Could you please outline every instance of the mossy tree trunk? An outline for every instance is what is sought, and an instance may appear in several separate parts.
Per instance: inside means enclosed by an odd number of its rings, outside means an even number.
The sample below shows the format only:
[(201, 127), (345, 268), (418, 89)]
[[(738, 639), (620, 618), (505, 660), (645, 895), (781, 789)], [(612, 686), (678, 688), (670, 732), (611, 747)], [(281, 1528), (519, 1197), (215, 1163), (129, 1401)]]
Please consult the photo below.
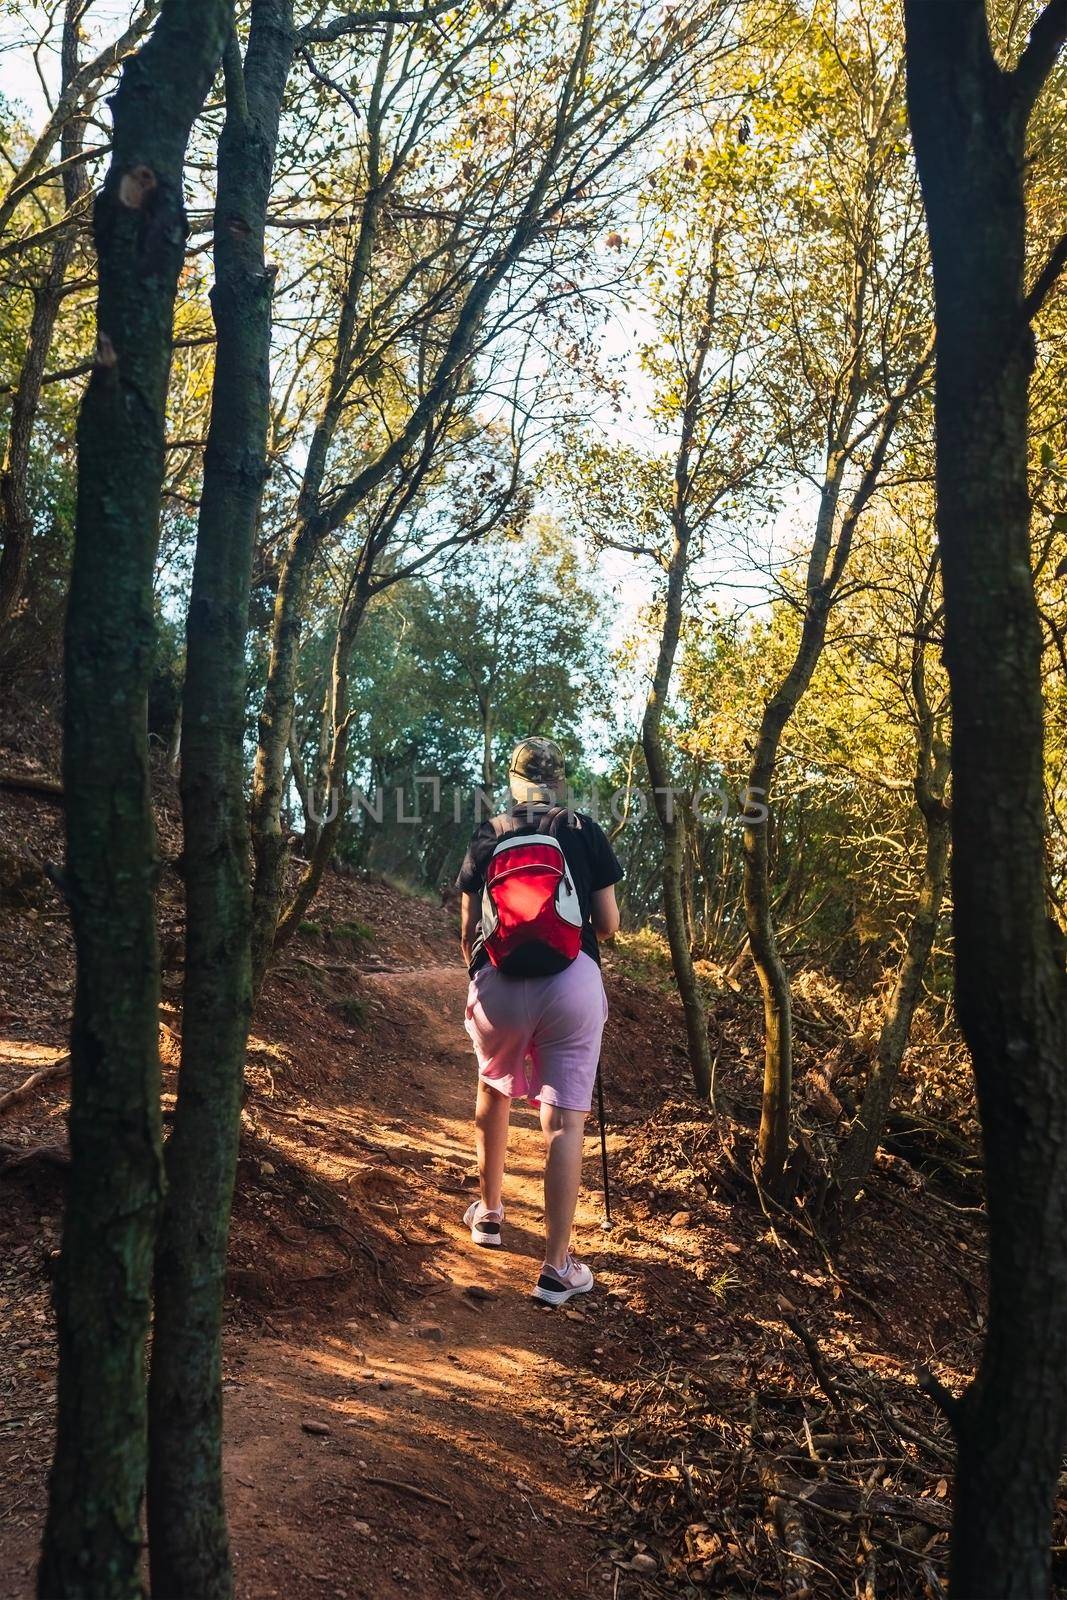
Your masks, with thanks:
[(981, 0), (906, 0), (909, 109), (933, 256), (937, 322), (936, 435), (938, 519), (946, 618), (945, 657), (952, 690), (952, 871), (957, 1012), (972, 1058), (983, 1132), (990, 1252), (988, 1328), (977, 1375), (960, 1400), (939, 1395), (955, 1429), (958, 1457), (950, 1581), (954, 1600), (1041, 1600), (1048, 1594), (1051, 1517), (1067, 1426), (1067, 986), (1046, 897), (1041, 638), (1031, 570), (1028, 468), (1029, 384), (1035, 350), (1029, 321), (1052, 280), (1046, 272), (1026, 291), (1026, 139), (1029, 116), (1067, 36), (1067, 2), (1053, 0), (1042, 13), (1014, 70), (996, 62)]
[(173, 308), (186, 235), (182, 185), (185, 144), (216, 70), (232, 9), (224, 0), (167, 0), (144, 48), (127, 61), (113, 97), (113, 157), (93, 214), (99, 274), (96, 359), (78, 421), (78, 501), (66, 640), (63, 767), (67, 818), (66, 882), (76, 943), (77, 976), (71, 1044), (70, 1177), (56, 1297), (59, 1344), (58, 1426), (38, 1584), (42, 1600), (122, 1600), (139, 1594), (146, 1431), (144, 1353), (148, 1328), (152, 1261), (162, 1184), (158, 1041), (158, 971), (154, 895), (157, 865), (147, 757), (147, 696), (154, 636), (153, 576), (157, 549)]
[(232, 33), (224, 57), (227, 113), (219, 144), (214, 229), (216, 360), (187, 634), (180, 783), (184, 826), (186, 945), (181, 1068), (173, 1132), (167, 1148), (167, 1189), (156, 1259), (154, 1332), (149, 1399), (148, 1519), (153, 1593), (226, 1600), (233, 1585), (222, 1484), (221, 1328), (228, 1233), (237, 1154), (245, 1053), (252, 1005), (249, 841), (243, 751), (247, 677), (245, 650), (252, 555), (265, 476), (269, 415), (272, 273), (265, 264), (265, 227), (282, 100), (295, 46), (291, 0), (253, 0), (245, 59)]

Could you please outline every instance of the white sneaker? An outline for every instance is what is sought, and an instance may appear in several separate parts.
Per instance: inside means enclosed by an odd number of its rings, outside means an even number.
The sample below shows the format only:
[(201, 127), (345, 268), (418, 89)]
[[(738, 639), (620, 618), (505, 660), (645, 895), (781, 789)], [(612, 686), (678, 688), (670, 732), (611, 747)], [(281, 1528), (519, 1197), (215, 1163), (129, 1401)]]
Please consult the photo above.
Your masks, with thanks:
[(562, 1305), (575, 1295), (587, 1293), (593, 1288), (595, 1281), (594, 1276), (589, 1268), (568, 1253), (563, 1269), (557, 1269), (546, 1261), (542, 1266), (540, 1276), (533, 1292), (534, 1297), (550, 1305)]
[(472, 1241), (482, 1246), (491, 1247), (500, 1247), (502, 1243), (501, 1226), (504, 1216), (503, 1207), (495, 1210), (488, 1210), (479, 1199), (469, 1206), (463, 1217), (463, 1224), (469, 1227)]

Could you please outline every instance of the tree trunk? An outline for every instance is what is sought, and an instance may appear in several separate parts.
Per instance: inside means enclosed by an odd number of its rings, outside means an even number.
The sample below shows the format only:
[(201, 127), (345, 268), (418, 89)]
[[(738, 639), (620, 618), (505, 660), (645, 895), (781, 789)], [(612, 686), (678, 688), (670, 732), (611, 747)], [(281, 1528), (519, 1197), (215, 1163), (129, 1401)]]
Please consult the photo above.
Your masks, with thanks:
[(281, 824), (286, 755), (292, 730), (300, 643), (309, 580), (318, 548), (333, 524), (317, 514), (328, 458), (342, 415), (354, 345), (359, 297), (368, 277), (385, 194), (380, 163), (381, 98), (390, 54), (391, 27), (386, 27), (369, 104), (368, 181), (342, 305), (327, 398), (312, 434), (297, 503), (297, 518), (281, 565), (272, 623), (270, 661), (258, 725), (258, 738), (252, 797), (252, 835), (254, 858), (252, 958), (253, 994), (257, 997), (267, 972), (283, 900), (287, 851)]
[(697, 937), (693, 887), (697, 864), (691, 836), (691, 819), (683, 809), (680, 819), (682, 831), (682, 845), (681, 849), (682, 863), (681, 884), (684, 927), (691, 958), (695, 958), (697, 943)]
[[(60, 232), (52, 247), (48, 269), (43, 283), (36, 290), (26, 351), (12, 401), (8, 443), (0, 479), (0, 633), (5, 628), (23, 594), (32, 532), (32, 518), (26, 490), (33, 432), (39, 406), (44, 370), (63, 296), (66, 276), (77, 242), (77, 224), (71, 223)], [(70, 118), (61, 134), (61, 160), (67, 164), (62, 173), (64, 203), (69, 213), (89, 189), (84, 164), (75, 160), (82, 146), (84, 118)], [(83, 0), (67, 0), (61, 44), (61, 94), (72, 82), (78, 72), (78, 38)]]
[(788, 1154), (792, 1090), (792, 1024), (790, 980), (777, 946), (772, 905), (770, 855), (773, 814), (772, 790), (782, 732), (811, 679), (824, 643), (829, 601), (824, 581), (844, 459), (832, 466), (824, 490), (808, 579), (808, 599), (800, 643), (791, 669), (764, 710), (747, 787), (756, 804), (765, 808), (764, 819), (745, 823), (742, 836), (743, 870), (743, 898), (749, 950), (763, 994), (765, 1046), (764, 1075), (758, 1148), (760, 1182), (773, 1193), (782, 1180)]
[(181, 772), (186, 896), (186, 947), (181, 1068), (173, 1131), (167, 1149), (168, 1188), (156, 1257), (154, 1334), (149, 1399), (148, 1519), (153, 1593), (227, 1600), (233, 1583), (222, 1486), (221, 1322), (228, 1233), (237, 1154), (244, 1063), (251, 1009), (251, 898), (243, 746), (247, 676), (245, 648), (252, 555), (266, 470), (272, 275), (265, 266), (264, 233), (282, 99), (294, 45), (291, 0), (253, 0), (244, 68), (235, 34), (226, 49), (226, 119), (219, 143), (212, 302), (217, 341), (211, 412), (187, 632)]
[(883, 1020), (860, 1108), (839, 1150), (833, 1176), (840, 1202), (851, 1202), (868, 1177), (884, 1131), (936, 933), (948, 870), (951, 819), (943, 798), (949, 755), (942, 745), (937, 753), (932, 777), (926, 778), (926, 755), (920, 756), (921, 766), (916, 788), (926, 828), (926, 844), (920, 889), (905, 948)]
[[(384, 21), (378, 64), (367, 98), (367, 183), (343, 298), (327, 399), (312, 435), (298, 501), (296, 522), (282, 566), (275, 606), (267, 684), (259, 722), (259, 739), (253, 788), (252, 831), (256, 868), (253, 897), (253, 985), (257, 994), (268, 968), (284, 892), (286, 851), (280, 823), (285, 757), (292, 720), (301, 630), (309, 577), (316, 555), (329, 534), (340, 528), (390, 474), (399, 469), (457, 393), (493, 295), (545, 226), (542, 209), (556, 177), (569, 134), (562, 120), (543, 164), (533, 176), (525, 204), (506, 238), (462, 285), (462, 300), (444, 347), (411, 412), (378, 456), (350, 481), (323, 496), (326, 466), (362, 346), (357, 324), (360, 297), (370, 274), (375, 240), (390, 195), (406, 169), (403, 161), (382, 162), (382, 127), (393, 97), (387, 90), (395, 20)], [(577, 61), (586, 62), (591, 47), (593, 11), (587, 12)]]
[(178, 778), (180, 768), (182, 741), (182, 718), (183, 714), (181, 701), (179, 701), (168, 744), (166, 761), (168, 773), (173, 777)]
[(258, 723), (258, 740), (252, 799), (252, 835), (255, 865), (253, 899), (252, 967), (254, 996), (259, 994), (270, 960), (284, 888), (287, 853), (281, 818), (286, 758), (292, 727), (296, 680), (305, 591), (315, 547), (302, 525), (289, 547), (281, 569), (275, 605), (268, 678)]
[(369, 596), (366, 586), (357, 582), (342, 608), (332, 662), (328, 718), (333, 731), (323, 778), (322, 820), (317, 829), (307, 866), (301, 876), (292, 900), (279, 918), (272, 948), (275, 952), (296, 932), (319, 887), (332, 855), (344, 812), (342, 802), (347, 760), (348, 729), (351, 721), (348, 706), (348, 687), (351, 656), (356, 633), (365, 611)]
[(490, 697), (492, 687), (487, 687), (482, 705), (482, 730), (483, 736), (482, 767), (482, 782), (485, 792), (490, 794), (494, 792), (496, 783), (493, 749), (494, 730), (493, 725), (493, 706)]
[[(859, 377), (855, 374), (849, 398), (827, 455), (818, 516), (805, 578), (805, 603), (800, 637), (792, 665), (764, 709), (747, 786), (754, 803), (745, 806), (745, 814), (752, 815), (755, 807), (765, 807), (764, 820), (746, 823), (743, 830), (743, 896), (749, 948), (763, 993), (765, 1024), (765, 1067), (758, 1149), (760, 1182), (772, 1193), (780, 1186), (788, 1153), (792, 1087), (792, 1022), (789, 978), (777, 947), (772, 903), (770, 854), (775, 818), (772, 791), (782, 733), (812, 679), (823, 649), (830, 610), (847, 566), (856, 528), (877, 487), (900, 414), (927, 374), (931, 351), (929, 344), (898, 391), (889, 395), (865, 436), (874, 433), (871, 455), (838, 525), (838, 515), (845, 465), (856, 449), (847, 440), (860, 409)], [(863, 320), (858, 306), (853, 320)]]
[(126, 63), (113, 100), (113, 157), (93, 214), (99, 276), (96, 361), (79, 415), (76, 530), (66, 634), (64, 783), (67, 799), (67, 884), (78, 956), (72, 1029), (71, 1170), (56, 1298), (59, 1345), (58, 1426), (38, 1586), (43, 1600), (120, 1600), (140, 1594), (141, 1510), (145, 1470), (144, 1350), (148, 1327), (152, 1259), (162, 1182), (157, 1029), (159, 986), (154, 897), (156, 849), (148, 776), (147, 700), (154, 632), (153, 577), (157, 547), (173, 308), (186, 234), (182, 184), (185, 146), (219, 60), (231, 9), (223, 0), (165, 0), (152, 36)]
[(704, 1100), (710, 1095), (712, 1066), (706, 1014), (692, 959), (683, 897), (682, 876), (684, 868), (684, 822), (677, 809), (676, 797), (670, 787), (670, 774), (662, 746), (661, 727), (681, 630), (683, 593), (688, 562), (688, 532), (682, 518), (676, 518), (669, 569), (664, 621), (655, 673), (643, 717), (642, 742), (647, 767), (653, 788), (656, 812), (663, 834), (662, 897), (671, 959), (684, 1012), (691, 1069), (696, 1093)]
[(946, 615), (945, 657), (952, 689), (952, 867), (957, 1014), (972, 1057), (984, 1145), (990, 1255), (988, 1327), (977, 1376), (960, 1400), (945, 1403), (959, 1443), (950, 1582), (954, 1599), (1039, 1600), (1048, 1594), (1051, 1514), (1067, 1428), (1067, 987), (1050, 928), (1046, 902), (1041, 639), (1030, 565), (1030, 504), (1027, 480), (1029, 380), (1034, 355), (1025, 295), (1025, 146), (1028, 115), (1067, 30), (1067, 6), (1057, 0), (1037, 23), (1016, 71), (1007, 74), (993, 59), (983, 6), (955, 0), (906, 0), (909, 107), (933, 255), (938, 335), (936, 418), (938, 521)]

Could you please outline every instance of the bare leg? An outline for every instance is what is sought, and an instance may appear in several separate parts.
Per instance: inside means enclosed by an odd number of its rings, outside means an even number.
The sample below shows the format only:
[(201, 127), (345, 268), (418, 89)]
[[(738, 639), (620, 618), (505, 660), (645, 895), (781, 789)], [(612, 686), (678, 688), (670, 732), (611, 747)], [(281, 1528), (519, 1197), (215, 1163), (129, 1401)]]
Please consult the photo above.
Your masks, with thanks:
[(540, 1120), (546, 1148), (545, 1178), (546, 1262), (561, 1270), (568, 1252), (581, 1177), (584, 1129), (587, 1113), (555, 1107), (542, 1102), (540, 1108)]
[(492, 1211), (502, 1207), (502, 1188), (509, 1129), (511, 1099), (479, 1079), (475, 1115), (476, 1142), (481, 1200), (486, 1209)]

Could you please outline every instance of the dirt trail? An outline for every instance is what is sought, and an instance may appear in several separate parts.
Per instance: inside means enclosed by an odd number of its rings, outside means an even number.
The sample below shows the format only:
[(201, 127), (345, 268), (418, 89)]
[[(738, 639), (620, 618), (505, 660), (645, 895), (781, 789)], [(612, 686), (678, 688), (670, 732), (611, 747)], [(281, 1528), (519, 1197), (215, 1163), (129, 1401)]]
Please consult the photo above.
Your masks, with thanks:
[[(944, 1564), (951, 1443), (913, 1376), (920, 1359), (957, 1391), (974, 1363), (981, 1226), (954, 1201), (931, 1212), (887, 1166), (837, 1262), (828, 1263), (799, 1230), (772, 1230), (741, 1184), (721, 1126), (690, 1096), (678, 1003), (647, 962), (634, 971), (624, 945), (604, 962), (612, 1010), (603, 1048), (618, 1226), (602, 1233), (597, 1141), (591, 1132), (575, 1243), (597, 1273), (596, 1293), (560, 1312), (529, 1300), (541, 1250), (540, 1135), (529, 1110), (514, 1111), (505, 1252), (473, 1248), (459, 1220), (472, 1195), (474, 1062), (461, 1024), (465, 983), (448, 914), (384, 884), (336, 877), (324, 885), (319, 913), (277, 963), (262, 997), (249, 1046), (225, 1345), (225, 1467), (239, 1600), (437, 1600), (437, 1596), (636, 1600), (653, 1593), (781, 1594), (788, 1585), (763, 1471), (769, 1465), (805, 1491), (813, 1436), (831, 1453), (811, 1466), (842, 1508), (866, 1503), (871, 1457), (890, 1464), (881, 1485), (899, 1496), (873, 1543), (848, 1531), (846, 1510), (807, 1523), (815, 1592), (827, 1599), (863, 1583), (890, 1597), (914, 1595), (918, 1561)], [(0, 1267), (0, 1584), (1, 1600), (32, 1600), (54, 1414), (54, 1348), (49, 1292), (61, 1204), (65, 1085), (56, 1080), (22, 1104), (1, 1131), (22, 1155), (0, 1184), (6, 1247)], [(19, 962), (7, 991), (2, 1090), (21, 1080), (27, 1064), (63, 1053), (72, 969), (65, 914), (60, 909), (30, 947), (9, 939)], [(755, 1003), (722, 995), (717, 1012), (727, 1091), (743, 1103), (757, 1094)], [(782, 1323), (787, 1303), (855, 1402), (855, 1433), (845, 1433), (792, 1325)], [(161, 1029), (165, 1108), (173, 1104), (180, 1014), (171, 1000)]]
[[(400, 1312), (330, 1326), (327, 1318), (293, 1338), (264, 1336), (232, 1345), (227, 1380), (227, 1479), (241, 1598), (251, 1600), (305, 1596), (607, 1594), (611, 1580), (564, 1452), (567, 1390), (573, 1373), (592, 1359), (597, 1309), (584, 1301), (577, 1316), (546, 1310), (529, 1298), (542, 1252), (541, 1144), (535, 1116), (515, 1108), (506, 1192), (506, 1249), (475, 1248), (459, 1219), (471, 1195), (474, 1064), (462, 1027), (465, 975), (451, 965), (366, 974), (372, 1039), (400, 1033), (408, 1068), (390, 1074), (392, 1116), (377, 1117), (375, 1141), (387, 1139), (397, 1160), (381, 1176), (382, 1207), (396, 1208), (396, 1249), (405, 1251), (405, 1222), (440, 1236), (423, 1265), (441, 1280), (421, 1302)], [(592, 1255), (603, 1242), (599, 1191), (584, 1191), (574, 1232), (578, 1249)], [(337, 1103), (346, 1120), (361, 1109), (354, 1082), (352, 1104)], [(586, 1179), (596, 1184), (595, 1148), (590, 1139)], [(404, 1166), (420, 1175), (410, 1188), (401, 1177)], [(357, 1074), (363, 1083), (374, 1053)]]
[[(612, 1009), (603, 1045), (617, 1228), (602, 1234), (598, 1150), (591, 1134), (575, 1243), (597, 1274), (597, 1292), (560, 1312), (528, 1299), (541, 1254), (540, 1135), (528, 1110), (514, 1111), (505, 1252), (475, 1249), (459, 1221), (472, 1195), (474, 1063), (461, 1023), (466, 982), (457, 957), (454, 915), (379, 878), (328, 873), (309, 921), (273, 967), (250, 1038), (230, 1263), (224, 1372), (227, 1492), (240, 1600), (556, 1597), (626, 1600), (679, 1591), (765, 1596), (789, 1587), (763, 1476), (768, 1462), (808, 1484), (811, 1438), (837, 1440), (811, 1468), (843, 1505), (866, 1505), (871, 1457), (883, 1462), (905, 1509), (854, 1540), (840, 1510), (807, 1522), (813, 1592), (828, 1598), (862, 1585), (901, 1598), (943, 1580), (951, 1441), (914, 1379), (919, 1361), (958, 1393), (972, 1371), (981, 1330), (983, 1230), (969, 1191), (927, 1192), (898, 1156), (886, 1159), (837, 1259), (828, 1261), (802, 1228), (769, 1229), (744, 1180), (751, 1130), (715, 1118), (690, 1095), (682, 1018), (663, 957), (626, 940), (604, 960)], [(55, 1348), (50, 1298), (63, 1197), (67, 1084), (57, 1076), (11, 1108), (0, 1126), (0, 1329), (0, 1598), (31, 1600), (54, 1428)], [(57, 899), (0, 909), (0, 1094), (66, 1050), (75, 969), (67, 912)], [(712, 1009), (723, 1092), (740, 1107), (759, 1104), (760, 1013), (755, 995), (720, 989)], [(846, 1037), (850, 1012), (836, 990), (813, 975), (803, 1002), (820, 1019), (814, 1044), (798, 1034), (798, 1113), (811, 1125), (829, 1027)], [(62, 858), (59, 812), (0, 795), (0, 825), (43, 861)], [(165, 966), (160, 1036), (165, 1111), (173, 1107), (180, 1047), (180, 959)], [(844, 1434), (793, 1324), (805, 1327), (855, 1402), (856, 1434)], [(181, 952), (181, 882), (164, 873), (160, 894), (162, 948)], [(158, 810), (165, 852), (181, 848), (174, 795)], [(838, 1061), (840, 1084), (857, 1082), (847, 1054)], [(755, 1406), (762, 1454), (751, 1447)]]

